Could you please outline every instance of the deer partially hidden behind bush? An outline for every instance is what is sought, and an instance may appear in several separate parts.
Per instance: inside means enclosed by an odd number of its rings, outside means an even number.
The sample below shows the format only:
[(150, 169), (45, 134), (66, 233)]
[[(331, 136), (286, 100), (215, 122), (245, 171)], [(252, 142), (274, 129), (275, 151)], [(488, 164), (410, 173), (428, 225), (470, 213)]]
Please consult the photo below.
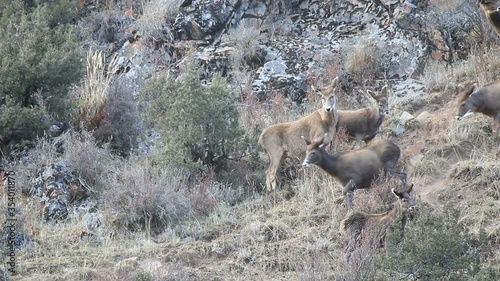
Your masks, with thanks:
[[(346, 261), (349, 261), (351, 255), (354, 250), (362, 244), (364, 236), (368, 236), (373, 239), (374, 238), (379, 245), (382, 246), (386, 231), (391, 227), (398, 218), (400, 218), (401, 227), (400, 232), (400, 237), (403, 238), (406, 225), (407, 225), (408, 221), (414, 217), (416, 210), (413, 196), (411, 194), (414, 185), (413, 182), (407, 190), (397, 191), (394, 188), (390, 191), (396, 196), (397, 200), (393, 205), (391, 210), (378, 214), (370, 214), (362, 212), (355, 212), (348, 214), (346, 218), (341, 221), (340, 226), (340, 232), (347, 236), (347, 246), (345, 252)], [(366, 230), (374, 231), (371, 235), (367, 235)]]
[(305, 154), (305, 147), (300, 136), (307, 136), (311, 138), (322, 136), (327, 132), (330, 138), (324, 139), (325, 143), (329, 143), (334, 137), (337, 123), (336, 102), (336, 98), (335, 94), (338, 83), (338, 77), (336, 77), (329, 86), (324, 88), (319, 91), (322, 97), (322, 108), (298, 120), (284, 123), (275, 124), (265, 129), (260, 136), (258, 143), (268, 154), (270, 161), (269, 167), (266, 171), (266, 186), (268, 191), (275, 190), (277, 185), (276, 174), (286, 157), (296, 157), (301, 160)]
[(303, 162), (303, 167), (309, 167), (312, 165), (316, 165), (333, 177), (340, 181), (343, 186), (343, 195), (347, 197), (347, 204), (350, 209), (353, 205), (353, 193), (355, 189), (360, 189), (369, 188), (373, 180), (383, 171), (392, 175), (398, 174), (401, 178), (404, 184), (406, 181), (406, 173), (395, 172), (395, 167), (400, 156), (400, 148), (392, 142), (387, 140), (379, 140), (359, 149), (349, 151), (330, 154), (324, 149), (325, 143), (323, 138), (317, 139), (312, 142), (308, 139), (304, 137), (306, 145), (306, 156)]
[(497, 130), (497, 135), (500, 130), (500, 80), (495, 81), (495, 82), (488, 84), (481, 88), (475, 91), (476, 86), (475, 84), (465, 91), (459, 99), (459, 108), (456, 116), (457, 120), (461, 120), (465, 117), (477, 112), (493, 117), (493, 123), (492, 127)]
[(344, 127), (349, 139), (355, 139), (355, 145), (361, 145), (363, 140), (367, 144), (378, 134), (379, 128), (384, 120), (385, 115), (389, 114), (388, 85), (385, 85), (378, 94), (368, 90), (367, 93), (374, 99), (378, 106), (359, 109), (357, 110), (338, 110), (338, 116), (337, 130), (342, 127)]
[(480, 6), (494, 30), (497, 34), (498, 35), (500, 35), (500, 6), (497, 4), (495, 0), (480, 0)]

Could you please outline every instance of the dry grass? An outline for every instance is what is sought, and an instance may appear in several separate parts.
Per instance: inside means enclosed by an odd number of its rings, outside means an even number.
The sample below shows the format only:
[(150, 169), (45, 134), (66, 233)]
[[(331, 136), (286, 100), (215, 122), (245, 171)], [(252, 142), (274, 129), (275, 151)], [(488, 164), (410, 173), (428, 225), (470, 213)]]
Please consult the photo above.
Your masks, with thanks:
[[(366, 231), (373, 237), (353, 253), (351, 264), (344, 261), (345, 238), (339, 232), (339, 224), (347, 213), (339, 183), (316, 167), (310, 169), (296, 168), (296, 179), (287, 181), (282, 189), (272, 193), (261, 193), (249, 184), (233, 185), (219, 181), (209, 173), (205, 178), (189, 182), (183, 172), (170, 167), (158, 167), (149, 160), (133, 155), (127, 159), (115, 158), (107, 147), (99, 147), (89, 132), (78, 135), (64, 135), (62, 150), (57, 151), (49, 141), (41, 140), (26, 159), (7, 168), (17, 171), (19, 186), (28, 191), (32, 178), (41, 166), (65, 159), (92, 187), (100, 199), (98, 207), (92, 211), (103, 215), (102, 229), (89, 239), (81, 239), (84, 224), (83, 217), (75, 210), (66, 224), (43, 224), (34, 198), (20, 196), (18, 203), (19, 230), (31, 237), (34, 243), (17, 252), (19, 274), (10, 280), (355, 280), (372, 279), (380, 269), (374, 261), (378, 254), (375, 231)], [(427, 107), (430, 97), (424, 90), (405, 100), (411, 102), (420, 98), (426, 102), (421, 105), (433, 114), (432, 121), (397, 139), (405, 157), (422, 154), (422, 159), (408, 166), (409, 182), (416, 181), (415, 192), (426, 195), (422, 197), (436, 208), (450, 201), (462, 210), (462, 217), (476, 234), (484, 230), (493, 255), (483, 263), (498, 266), (500, 231), (498, 223), (500, 187), (498, 156), (498, 144), (492, 140), (491, 119), (476, 114), (461, 122), (451, 121), (455, 107), (443, 81), (428, 74), (427, 87), (435, 89), (444, 102), (435, 107)], [(248, 97), (240, 106), (241, 125), (248, 131), (258, 131), (270, 125), (297, 119), (320, 107), (318, 101), (313, 99), (304, 112), (295, 108), (280, 94), (268, 104), (262, 104)], [(495, 49), (471, 55), (470, 61), (442, 75), (459, 81), (478, 80), (482, 85), (497, 76), (497, 62)], [(355, 209), (367, 212), (380, 212), (386, 210), (390, 202), (386, 196), (390, 187), (397, 186), (397, 182), (378, 181), (371, 190), (355, 191)], [(102, 104), (106, 85), (89, 84), (99, 81), (106, 83), (106, 77), (88, 76), (87, 88), (95, 92), (95, 96), (81, 96), (89, 110)], [(350, 67), (355, 70), (368, 60), (359, 52), (353, 55)], [(347, 149), (340, 133), (336, 149)], [(243, 166), (232, 172), (234, 177), (245, 175)], [(251, 171), (264, 175), (265, 165), (256, 165), (260, 170)], [(438, 72), (443, 70), (435, 65), (428, 68)], [(0, 206), (3, 211), (6, 206), (3, 199)], [(251, 178), (234, 182), (246, 183)], [(359, 73), (361, 81), (367, 74)]]
[(235, 71), (243, 68), (258, 66), (262, 65), (263, 62), (260, 54), (258, 53), (260, 41), (260, 29), (257, 23), (248, 22), (240, 24), (237, 28), (232, 29), (224, 41), (225, 41), (235, 48), (232, 54), (232, 66)]
[(182, 1), (178, 0), (153, 0), (151, 1), (143, 1), (142, 6), (142, 13), (132, 25), (133, 28), (138, 30), (143, 38), (148, 42), (156, 43), (167, 42), (173, 42), (173, 35), (172, 31), (169, 27), (169, 23), (172, 23), (179, 12), (179, 6)]
[(363, 86), (369, 85), (375, 78), (383, 76), (381, 73), (383, 73), (381, 62), (382, 59), (380, 55), (381, 51), (375, 44), (369, 41), (362, 41), (352, 48), (353, 49), (346, 50), (346, 59), (344, 64), (344, 68), (350, 75), (354, 81)]
[(108, 96), (114, 79), (113, 75), (117, 72), (119, 67), (118, 62), (118, 58), (115, 54), (109, 62), (106, 62), (104, 52), (89, 50), (86, 63), (86, 75), (82, 84), (76, 88), (73, 94), (73, 98), (76, 104), (78, 110), (78, 114), (75, 118), (77, 123), (82, 122), (86, 128), (92, 129), (98, 126), (103, 117), (103, 109), (108, 99)]
[(433, 9), (437, 10), (439, 12), (455, 11), (461, 5), (464, 0), (433, 0), (431, 4)]

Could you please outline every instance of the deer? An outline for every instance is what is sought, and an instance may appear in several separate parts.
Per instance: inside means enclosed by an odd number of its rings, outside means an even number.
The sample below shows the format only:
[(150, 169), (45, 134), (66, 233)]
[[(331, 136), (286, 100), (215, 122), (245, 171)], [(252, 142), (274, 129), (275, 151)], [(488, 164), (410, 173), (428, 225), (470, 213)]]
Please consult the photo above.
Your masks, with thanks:
[[(261, 134), (258, 141), (259, 145), (267, 152), (270, 162), (266, 172), (266, 189), (273, 192), (277, 186), (276, 173), (287, 157), (296, 157), (300, 160), (305, 154), (305, 147), (302, 143), (301, 136), (305, 135), (311, 138), (315, 138), (328, 133), (335, 132), (338, 119), (336, 111), (336, 88), (338, 84), (338, 77), (336, 77), (331, 84), (325, 87), (319, 92), (322, 97), (322, 108), (315, 111), (308, 115), (297, 120), (288, 122), (275, 124), (265, 129)], [(324, 141), (329, 143), (334, 137), (334, 133)]]
[(480, 6), (494, 30), (497, 34), (498, 35), (500, 35), (500, 6), (498, 6), (494, 0), (480, 0)]
[(399, 147), (393, 142), (386, 140), (378, 140), (364, 147), (353, 150), (329, 154), (325, 149), (324, 137), (311, 142), (308, 138), (303, 137), (306, 144), (306, 155), (302, 165), (307, 168), (313, 165), (317, 166), (336, 179), (343, 185), (343, 194), (347, 199), (347, 204), (348, 208), (353, 208), (353, 192), (357, 189), (364, 189), (369, 188), (372, 182), (382, 171), (386, 174), (397, 175), (401, 178), (402, 182), (406, 184), (406, 173), (402, 173), (395, 171), (395, 167), (400, 157), (401, 151)]
[(459, 99), (459, 107), (455, 119), (460, 120), (477, 112), (493, 118), (492, 128), (500, 132), (500, 79), (476, 90), (477, 85), (475, 84), (463, 92)]
[(378, 106), (364, 108), (356, 110), (338, 110), (338, 115), (337, 132), (341, 127), (345, 128), (348, 138), (355, 141), (355, 145), (361, 146), (363, 141), (367, 144), (378, 134), (379, 128), (386, 117), (384, 116), (389, 114), (388, 86), (384, 85), (378, 94), (369, 90), (365, 91), (374, 99)]
[(370, 214), (358, 211), (348, 214), (346, 218), (341, 221), (340, 226), (340, 233), (347, 236), (348, 244), (346, 248), (345, 257), (347, 262), (355, 248), (360, 245), (363, 239), (363, 233), (368, 227), (372, 227), (371, 230), (378, 230), (377, 238), (380, 238), (379, 245), (383, 247), (383, 241), (386, 231), (400, 218), (401, 221), (400, 238), (404, 238), (405, 229), (409, 220), (412, 220), (415, 216), (416, 210), (416, 206), (414, 202), (414, 198), (411, 193), (414, 184), (413, 182), (407, 190), (398, 191), (393, 188), (392, 187), (391, 192), (397, 199), (393, 204), (391, 209), (385, 212), (377, 214)]

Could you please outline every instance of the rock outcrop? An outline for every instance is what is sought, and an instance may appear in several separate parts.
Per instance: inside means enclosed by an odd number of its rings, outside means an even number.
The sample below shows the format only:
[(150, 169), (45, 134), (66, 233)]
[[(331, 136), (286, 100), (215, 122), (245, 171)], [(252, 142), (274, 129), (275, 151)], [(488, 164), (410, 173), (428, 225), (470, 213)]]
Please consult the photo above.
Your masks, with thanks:
[[(409, 77), (419, 69), (426, 54), (425, 42), (415, 33), (401, 27), (409, 17), (418, 17), (418, 12), (413, 1), (339, 1), (341, 3), (324, 1), (288, 1), (285, 7), (271, 1), (232, 0), (210, 1), (185, 1), (177, 18), (174, 25), (176, 37), (181, 40), (201, 40), (198, 57), (204, 62), (204, 67), (210, 70), (228, 73), (232, 65), (222, 66), (221, 61), (228, 61), (229, 53), (224, 57), (217, 48), (224, 39), (224, 35), (232, 29), (246, 24), (251, 28), (261, 28), (260, 46), (266, 55), (255, 74), (251, 89), (252, 93), (261, 99), (267, 98), (275, 92), (283, 93), (296, 103), (301, 103), (307, 91), (308, 79), (325, 79), (325, 69), (330, 66), (341, 70), (343, 65), (331, 66), (332, 62), (346, 56), (355, 48), (363, 48), (364, 42), (369, 42), (380, 48), (384, 73), (380, 73), (378, 79)], [(214, 47), (203, 47), (204, 43)], [(217, 57), (221, 59), (210, 59)]]
[(57, 163), (42, 167), (38, 172), (37, 176), (32, 182), (32, 188), (31, 192), (38, 197), (43, 207), (43, 217), (45, 221), (52, 221), (56, 222), (65, 220), (70, 212), (72, 207), (80, 205), (87, 198), (91, 196), (91, 192), (82, 179), (77, 176), (75, 172), (68, 167), (63, 163)]

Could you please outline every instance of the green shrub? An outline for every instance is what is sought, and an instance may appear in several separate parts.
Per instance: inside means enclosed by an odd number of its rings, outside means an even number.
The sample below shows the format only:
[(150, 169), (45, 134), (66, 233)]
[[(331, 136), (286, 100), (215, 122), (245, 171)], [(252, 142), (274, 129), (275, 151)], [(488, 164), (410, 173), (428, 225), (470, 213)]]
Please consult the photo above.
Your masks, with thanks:
[[(0, 30), (4, 37), (0, 44), (0, 97), (0, 105), (4, 104), (9, 109), (10, 107), (23, 108), (23, 113), (36, 112), (42, 100), (48, 113), (60, 116), (67, 112), (66, 97), (69, 87), (80, 79), (82, 71), (80, 52), (77, 40), (73, 33), (73, 29), (69, 22), (73, 21), (76, 12), (74, 2), (67, 0), (52, 1), (36, 7), (24, 14), (22, 8), (14, 3), (10, 4), (0, 3), (0, 7), (6, 7), (6, 11), (1, 13)], [(26, 137), (34, 134), (27, 128), (18, 128), (27, 131), (20, 134)], [(4, 131), (0, 134), (7, 135), (14, 134), (14, 132)], [(1, 114), (3, 119), (7, 118), (5, 110)], [(36, 121), (30, 128), (41, 123)], [(42, 128), (37, 126), (36, 131)], [(5, 126), (2, 130), (8, 130)], [(7, 104), (7, 99), (11, 101)]]
[(460, 221), (459, 212), (449, 206), (445, 207), (443, 213), (434, 214), (429, 210), (431, 206), (425, 205), (420, 208), (420, 214), (417, 220), (405, 233), (405, 238), (401, 242), (398, 231), (387, 234), (385, 252), (381, 259), (381, 267), (385, 272), (384, 280), (471, 280), (480, 270), (482, 239), (476, 239), (469, 231), (467, 225)]
[(149, 83), (143, 91), (142, 95), (147, 104), (147, 113), (151, 121), (160, 132), (163, 145), (163, 161), (189, 167), (200, 167), (201, 165), (219, 168), (229, 159), (238, 159), (243, 156), (245, 148), (243, 131), (239, 126), (239, 115), (234, 98), (228, 88), (226, 80), (216, 74), (208, 86), (203, 86), (199, 79), (199, 72), (195, 69), (195, 65), (191, 62), (186, 72), (179, 81), (164, 77), (155, 79)]
[(11, 140), (32, 139), (43, 134), (44, 129), (48, 127), (47, 119), (44, 110), (40, 108), (22, 107), (13, 103), (10, 99), (5, 105), (0, 105), (0, 143), (6, 141)]

